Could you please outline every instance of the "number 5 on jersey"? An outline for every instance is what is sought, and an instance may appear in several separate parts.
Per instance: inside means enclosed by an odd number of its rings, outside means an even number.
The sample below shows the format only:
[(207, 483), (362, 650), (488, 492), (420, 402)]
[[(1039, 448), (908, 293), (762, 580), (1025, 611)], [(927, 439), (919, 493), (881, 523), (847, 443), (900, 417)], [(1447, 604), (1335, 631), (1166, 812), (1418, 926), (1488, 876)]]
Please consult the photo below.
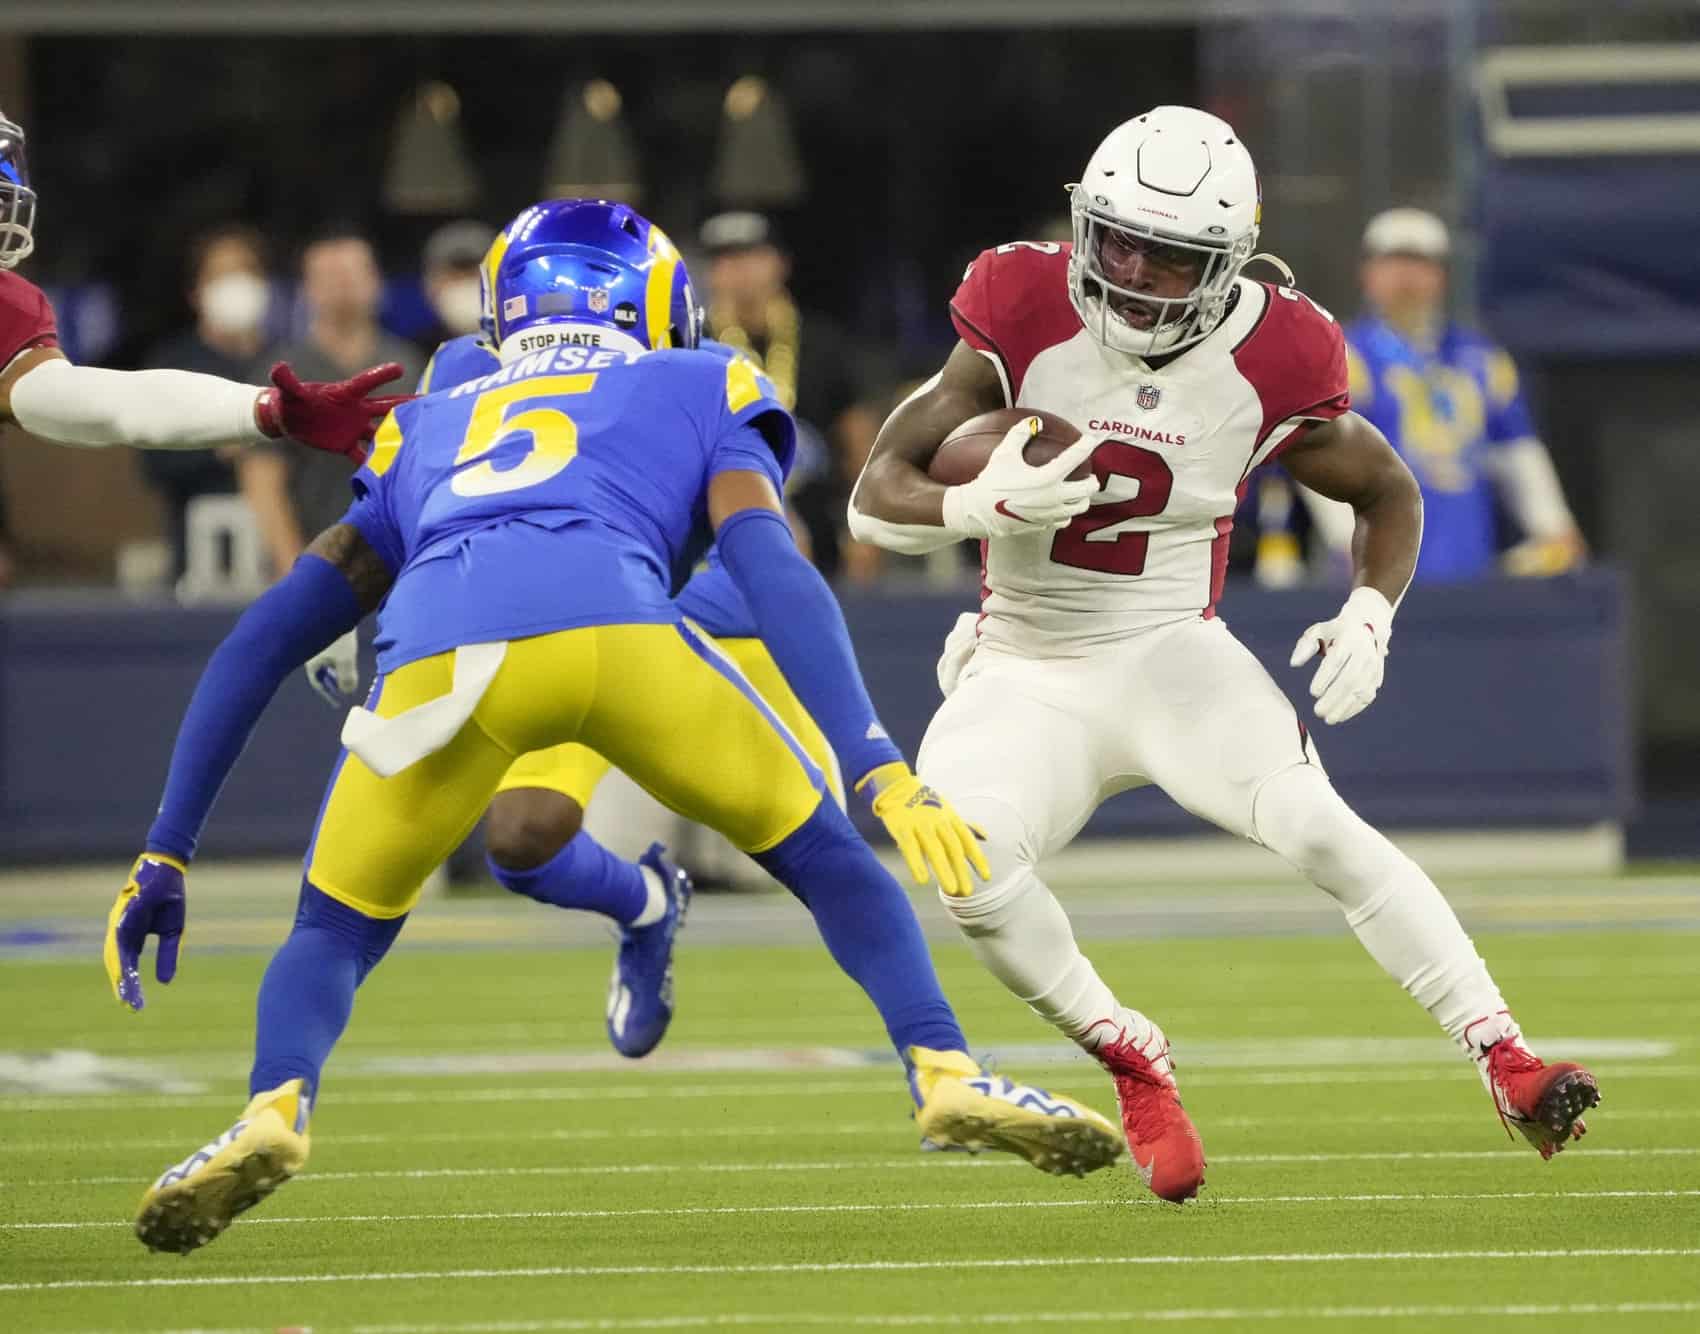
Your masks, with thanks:
[[(587, 393), (595, 385), (595, 373), (539, 377), (479, 393), (462, 445), (455, 459), (451, 490), (462, 497), (481, 497), (523, 489), (544, 482), (565, 469), (577, 454), (578, 428), (568, 413), (549, 405), (526, 406), (542, 399)], [(491, 456), (525, 435), (530, 437), (530, 448), (517, 462), (498, 468)]]

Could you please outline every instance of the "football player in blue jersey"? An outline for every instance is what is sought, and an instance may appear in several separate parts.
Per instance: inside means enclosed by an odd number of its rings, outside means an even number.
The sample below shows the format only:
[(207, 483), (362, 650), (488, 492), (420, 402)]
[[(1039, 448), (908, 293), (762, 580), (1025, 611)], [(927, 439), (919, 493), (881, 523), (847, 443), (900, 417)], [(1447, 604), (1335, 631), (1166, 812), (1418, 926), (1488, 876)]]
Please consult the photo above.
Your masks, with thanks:
[[(520, 757), (503, 776), (486, 817), (485, 838), (488, 868), (503, 887), (550, 905), (599, 912), (622, 925), (622, 944), (608, 994), (607, 1029), (612, 1046), (627, 1056), (644, 1056), (660, 1042), (672, 1015), (671, 993), (664, 971), (657, 971), (647, 918), (632, 913), (656, 913), (660, 884), (675, 877), (688, 895), (689, 883), (656, 844), (636, 864), (614, 856), (581, 829), (585, 811), (611, 763), (582, 744), (573, 743)], [(680, 614), (719, 644), (824, 774), (835, 800), (844, 801), (841, 774), (832, 748), (796, 696), (758, 634), (750, 610), (713, 548), (674, 601)], [(438, 391), (492, 373), (501, 366), (490, 334), (456, 337), (437, 349), (420, 380), (420, 392)], [(698, 347), (729, 359), (736, 355), (732, 348), (704, 339)], [(925, 881), (924, 867), (913, 867), (917, 884)]]
[[(682, 262), (666, 237), (625, 205), (559, 200), (521, 214), (492, 268), (498, 371), (397, 408), (355, 478), (355, 504), (243, 618), (248, 644), (271, 641), (273, 660), (302, 661), (381, 601), (378, 677), (365, 708), (352, 710), (309, 850), (295, 925), (261, 982), (251, 1100), (231, 1129), (160, 1176), (143, 1197), (135, 1230), (149, 1248), (185, 1252), (204, 1244), (304, 1165), (321, 1070), (350, 1015), (356, 989), (393, 943), (427, 875), (471, 829), (516, 758), (577, 740), (595, 749), (675, 809), (722, 832), (806, 902), (835, 958), (873, 1000), (908, 1071), (920, 1131), (939, 1146), (1011, 1150), (1048, 1171), (1081, 1172), (1109, 1164), (1121, 1150), (1116, 1127), (1078, 1103), (980, 1072), (942, 994), (909, 902), (826, 792), (826, 779), (716, 644), (681, 619), (670, 597), (712, 540), (774, 658), (896, 840), (958, 894), (986, 869), (972, 833), (940, 795), (920, 783), (881, 728), (863, 687), (836, 602), (795, 546), (777, 498), (794, 446), (793, 424), (753, 365), (696, 351), (700, 318)], [(176, 828), (172, 792), (111, 917), (107, 959), (120, 999), (140, 1003), (138, 954), (147, 934), (161, 935), (160, 977), (169, 980), (184, 919), (183, 870), (196, 831)], [(277, 679), (225, 642), (198, 688), (190, 712), (231, 692), (274, 689)], [(679, 898), (664, 884), (663, 920), (678, 920)]]
[[(1414, 578), (1420, 581), (1445, 582), (1482, 578), (1498, 568), (1520, 576), (1563, 573), (1584, 559), (1587, 550), (1523, 396), (1513, 358), (1485, 335), (1447, 317), (1444, 305), (1451, 240), (1442, 219), (1424, 210), (1401, 207), (1376, 214), (1364, 229), (1361, 280), (1367, 310), (1345, 327), (1352, 407), (1382, 430), (1421, 485), (1424, 535)], [(1352, 541), (1353, 518), (1348, 508), (1305, 495), (1329, 545), (1344, 552)], [(1515, 544), (1501, 554), (1498, 510), (1504, 508), (1519, 533)]]

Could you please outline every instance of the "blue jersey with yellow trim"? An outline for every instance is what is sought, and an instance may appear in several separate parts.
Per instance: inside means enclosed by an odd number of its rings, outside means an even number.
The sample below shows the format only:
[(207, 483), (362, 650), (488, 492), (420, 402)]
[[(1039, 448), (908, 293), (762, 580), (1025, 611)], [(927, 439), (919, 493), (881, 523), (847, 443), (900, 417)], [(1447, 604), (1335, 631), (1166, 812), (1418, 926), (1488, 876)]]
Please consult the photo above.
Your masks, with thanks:
[[(703, 563), (675, 598), (677, 610), (715, 638), (754, 638), (759, 635), (745, 599), (711, 547)], [(437, 348), (420, 379), (417, 392), (425, 394), (436, 388), (449, 388), (494, 372), (501, 366), (496, 351), (480, 335), (465, 335), (444, 342)], [(698, 349), (729, 360), (737, 355), (735, 348), (704, 338)]]
[(1519, 387), (1515, 366), (1508, 354), (1480, 334), (1450, 322), (1432, 346), (1419, 345), (1378, 317), (1366, 315), (1346, 326), (1352, 407), (1380, 428), (1411, 469), (1421, 486), (1424, 502), (1424, 531), (1416, 578), (1437, 581), (1477, 578), (1495, 568), (1498, 552), (1495, 486), (1486, 467), (1492, 449), (1535, 435), (1532, 419)]
[(352, 479), (357, 498), (347, 517), (400, 575), (379, 617), (379, 666), (384, 670), (464, 644), (524, 637), (582, 625), (673, 622), (680, 615), (671, 597), (710, 544), (705, 495), (710, 477), (728, 470), (762, 471), (780, 489), (794, 449), (794, 428), (768, 381), (746, 360), (686, 350), (659, 351), (627, 362), (618, 352), (559, 346), (401, 406), (379, 428), (372, 454)]

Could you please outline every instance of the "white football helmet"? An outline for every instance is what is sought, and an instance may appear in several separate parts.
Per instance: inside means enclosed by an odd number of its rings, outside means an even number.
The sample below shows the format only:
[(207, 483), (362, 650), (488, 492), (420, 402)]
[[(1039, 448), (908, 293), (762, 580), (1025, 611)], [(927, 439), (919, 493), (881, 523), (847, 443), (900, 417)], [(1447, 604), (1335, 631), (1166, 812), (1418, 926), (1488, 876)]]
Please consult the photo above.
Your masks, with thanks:
[[(1107, 347), (1144, 358), (1173, 352), (1205, 338), (1221, 320), (1236, 279), (1256, 248), (1261, 212), (1259, 183), (1251, 157), (1231, 125), (1199, 109), (1162, 105), (1117, 127), (1098, 145), (1079, 183), (1070, 187), (1074, 242), (1068, 270), (1070, 298), (1091, 336)], [(1169, 295), (1154, 294), (1163, 271), (1194, 276), (1190, 291)], [(1105, 263), (1130, 263), (1130, 257), (1142, 257), (1137, 284), (1112, 282)]]

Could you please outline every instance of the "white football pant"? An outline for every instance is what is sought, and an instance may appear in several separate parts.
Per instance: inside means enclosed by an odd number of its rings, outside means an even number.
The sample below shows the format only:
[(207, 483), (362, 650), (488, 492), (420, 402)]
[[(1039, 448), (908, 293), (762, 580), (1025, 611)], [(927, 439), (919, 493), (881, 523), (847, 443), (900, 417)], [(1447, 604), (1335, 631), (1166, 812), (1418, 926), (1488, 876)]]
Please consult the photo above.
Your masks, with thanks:
[(1277, 853), (1339, 902), (1351, 926), (1374, 959), (1458, 1041), (1470, 1021), (1506, 1007), (1450, 906), (1419, 867), (1355, 814), (1335, 792), (1292, 705), (1254, 656), (1217, 620), (1190, 619), (1150, 631), (1079, 657), (1041, 660), (979, 648), (929, 727), (918, 757), (918, 773), (986, 833), (992, 877), (967, 898), (941, 897), (986, 966), (1020, 998), (1074, 1039), (1119, 1010), (1118, 1002), (1076, 945), (1067, 916), (1035, 871), (1038, 861), (1068, 844), (1101, 802), (1118, 792), (1152, 783), (1194, 814)]

